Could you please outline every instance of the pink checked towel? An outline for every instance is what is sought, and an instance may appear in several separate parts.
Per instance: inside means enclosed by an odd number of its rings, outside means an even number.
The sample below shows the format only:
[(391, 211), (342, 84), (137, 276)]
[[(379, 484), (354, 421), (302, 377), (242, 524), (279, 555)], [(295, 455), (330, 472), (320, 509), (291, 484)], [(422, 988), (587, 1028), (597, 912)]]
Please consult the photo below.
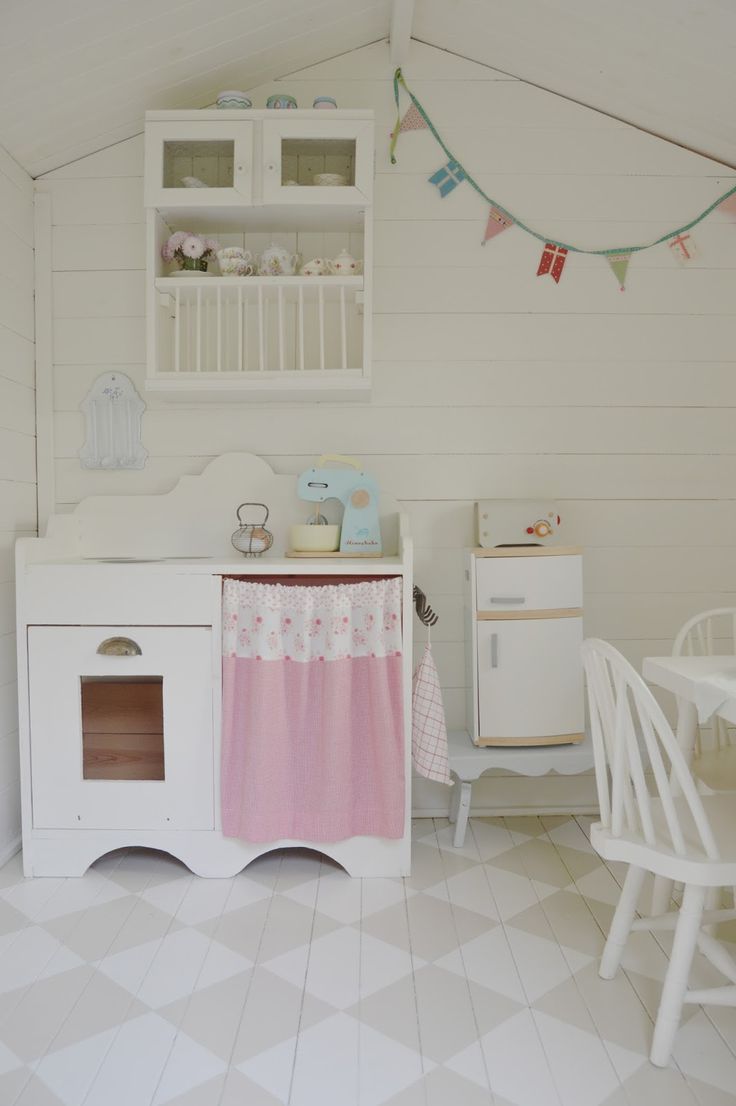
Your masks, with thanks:
[(299, 586), (225, 580), (223, 602), (223, 720), (221, 780), (223, 834), (259, 843), (289, 839), (319, 842), (335, 841), (362, 834), (398, 839), (404, 832), (404, 757), (402, 675), (401, 580), (387, 579), (335, 585)]
[(447, 733), (439, 679), (429, 641), (426, 642), (422, 657), (413, 677), (412, 757), (415, 770), (426, 778), (447, 784), (452, 784), (449, 768)]

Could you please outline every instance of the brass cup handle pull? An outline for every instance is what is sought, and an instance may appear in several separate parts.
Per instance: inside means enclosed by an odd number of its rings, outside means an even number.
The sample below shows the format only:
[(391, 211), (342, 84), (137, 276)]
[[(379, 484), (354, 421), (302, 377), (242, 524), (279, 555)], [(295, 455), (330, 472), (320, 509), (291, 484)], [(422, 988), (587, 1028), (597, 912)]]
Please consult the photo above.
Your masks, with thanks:
[(116, 636), (103, 640), (96, 649), (97, 654), (112, 656), (129, 656), (142, 655), (142, 651), (139, 645), (131, 638), (120, 636)]

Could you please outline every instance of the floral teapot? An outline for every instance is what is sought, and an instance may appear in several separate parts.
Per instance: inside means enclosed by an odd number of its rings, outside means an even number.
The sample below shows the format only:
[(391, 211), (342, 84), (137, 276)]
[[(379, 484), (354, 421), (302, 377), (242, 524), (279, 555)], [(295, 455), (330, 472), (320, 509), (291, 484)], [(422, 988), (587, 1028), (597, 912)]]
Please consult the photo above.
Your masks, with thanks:
[(327, 262), (330, 273), (341, 276), (351, 276), (360, 273), (362, 269), (362, 263), (354, 258), (347, 250), (343, 249), (335, 258)]
[(284, 248), (272, 242), (261, 254), (258, 269), (259, 275), (292, 275), (297, 272), (301, 259), (298, 254), (291, 254)]

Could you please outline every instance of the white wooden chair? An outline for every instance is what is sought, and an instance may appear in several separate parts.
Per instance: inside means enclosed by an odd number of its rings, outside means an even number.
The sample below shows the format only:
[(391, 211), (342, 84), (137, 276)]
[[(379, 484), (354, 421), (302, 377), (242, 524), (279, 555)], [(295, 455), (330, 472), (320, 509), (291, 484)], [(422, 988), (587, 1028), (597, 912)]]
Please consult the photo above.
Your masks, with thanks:
[[(672, 651), (673, 656), (710, 656), (721, 653), (736, 654), (736, 607), (725, 607), (702, 612), (688, 620), (682, 627), (675, 638)], [(713, 791), (736, 791), (736, 747), (727, 723), (716, 716), (712, 719), (713, 736), (710, 744), (704, 748), (698, 732), (691, 768), (693, 774)]]
[[(629, 866), (598, 970), (602, 978), (611, 979), (618, 968), (629, 933), (633, 930), (675, 929), (674, 942), (657, 1015), (650, 1058), (656, 1066), (667, 1066), (684, 1002), (736, 1006), (736, 965), (723, 946), (702, 927), (736, 917), (736, 910), (704, 911), (707, 890), (736, 884), (736, 806), (731, 795), (701, 796), (665, 716), (643, 680), (615, 648), (600, 640), (589, 639), (583, 644), (582, 653), (587, 682), (600, 820), (591, 827), (591, 843), (604, 860), (624, 862)], [(685, 884), (681, 910), (648, 918), (634, 918), (646, 872)], [(730, 982), (727, 986), (698, 990), (688, 989), (688, 979), (696, 946)]]

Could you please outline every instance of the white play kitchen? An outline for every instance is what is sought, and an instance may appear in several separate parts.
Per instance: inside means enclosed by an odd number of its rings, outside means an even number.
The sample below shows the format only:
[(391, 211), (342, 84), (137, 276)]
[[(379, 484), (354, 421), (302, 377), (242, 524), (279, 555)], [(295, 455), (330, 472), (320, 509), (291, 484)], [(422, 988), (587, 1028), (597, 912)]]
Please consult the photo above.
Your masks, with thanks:
[[(387, 495), (374, 502), (383, 548), (379, 554), (288, 556), (291, 524), (310, 515), (316, 494), (334, 526), (340, 522), (340, 506), (329, 487), (312, 490), (307, 503), (298, 497), (296, 477), (276, 475), (265, 462), (249, 454), (227, 454), (212, 462), (200, 477), (184, 477), (169, 495), (93, 497), (83, 501), (73, 513), (53, 516), (45, 537), (20, 540), (16, 549), (24, 867), (27, 875), (82, 875), (95, 859), (114, 848), (137, 845), (166, 850), (205, 877), (233, 875), (259, 854), (284, 845), (312, 846), (337, 860), (354, 876), (395, 876), (409, 873), (411, 650), (401, 639), (412, 618), (412, 548), (405, 517)], [(281, 736), (298, 725), (307, 751), (312, 716), (324, 720), (334, 745), (329, 766), (316, 753), (298, 766), (299, 786), (295, 787)], [(257, 516), (251, 528), (274, 539), (262, 556), (245, 556), (231, 545), (237, 505), (244, 500), (269, 505), (268, 521)], [(330, 729), (330, 704), (365, 673), (377, 703), (374, 724), (343, 710)], [(254, 761), (241, 764), (239, 748), (227, 746), (228, 727), (251, 732)], [(360, 472), (347, 479), (327, 462), (304, 476), (334, 472), (340, 489), (360, 486)], [(310, 805), (295, 813), (283, 796), (312, 787)], [(232, 829), (222, 835), (223, 793)], [(291, 694), (297, 713), (281, 716)], [(339, 793), (323, 790), (334, 775)], [(272, 778), (281, 762), (282, 784)]]

